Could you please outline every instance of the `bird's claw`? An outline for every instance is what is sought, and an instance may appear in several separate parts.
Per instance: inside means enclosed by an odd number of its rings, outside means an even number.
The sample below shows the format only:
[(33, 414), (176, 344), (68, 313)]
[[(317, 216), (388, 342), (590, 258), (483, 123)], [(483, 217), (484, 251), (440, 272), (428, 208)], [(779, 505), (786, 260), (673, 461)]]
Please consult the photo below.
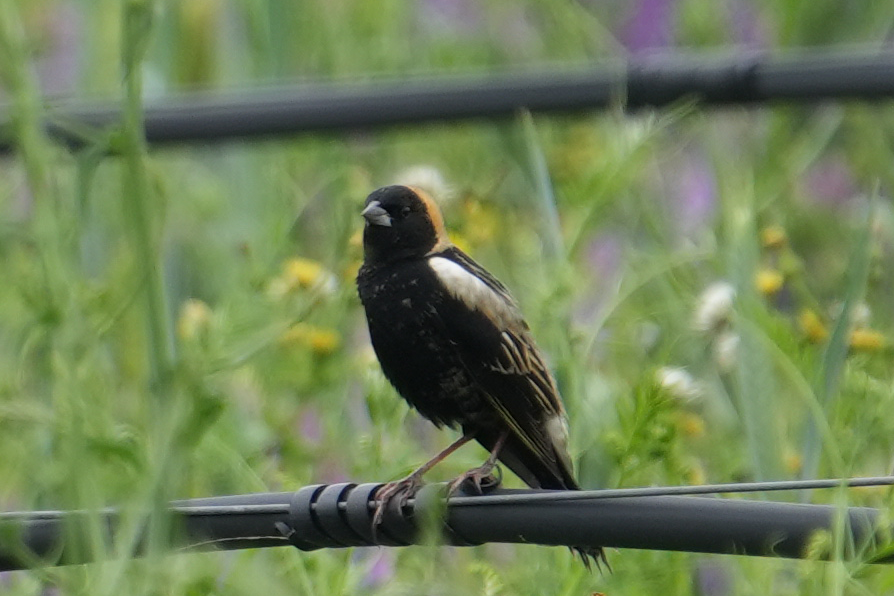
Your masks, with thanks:
[(375, 501), (376, 505), (372, 523), (373, 534), (375, 535), (376, 530), (383, 520), (385, 512), (392, 501), (396, 498), (398, 499), (398, 508), (402, 509), (424, 484), (421, 478), (417, 474), (412, 474), (403, 479), (383, 485), (375, 494)]
[(502, 480), (502, 473), (500, 468), (492, 464), (485, 464), (465, 472), (450, 482), (447, 488), (447, 494), (448, 498), (458, 491), (464, 486), (466, 486), (466, 492), (478, 495), (488, 492), (499, 485)]

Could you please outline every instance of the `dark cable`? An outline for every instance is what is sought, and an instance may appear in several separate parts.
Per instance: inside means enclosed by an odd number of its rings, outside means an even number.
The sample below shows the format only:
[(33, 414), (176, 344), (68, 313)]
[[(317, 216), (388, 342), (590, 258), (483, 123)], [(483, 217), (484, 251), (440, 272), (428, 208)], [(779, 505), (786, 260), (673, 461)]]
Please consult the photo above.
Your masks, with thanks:
[[(866, 100), (888, 99), (894, 95), (894, 54), (880, 49), (858, 51), (806, 50), (796, 54), (778, 56), (749, 52), (717, 57), (666, 55), (626, 62), (618, 60), (580, 68), (551, 68), (544, 70), (379, 81), (368, 84), (317, 83), (248, 92), (198, 93), (147, 102), (145, 118), (146, 138), (151, 144), (205, 142), (363, 129), (475, 118), (508, 118), (523, 108), (535, 112), (575, 112), (621, 106), (629, 109), (665, 106), (684, 99), (698, 100), (705, 107), (773, 101), (800, 102), (853, 99)], [(120, 122), (120, 108), (114, 102), (66, 102), (50, 106), (47, 127), (50, 134), (70, 146), (86, 145), (94, 134)], [(0, 108), (0, 131), (10, 131), (8, 113)], [(12, 139), (0, 136), (0, 150), (11, 148)]]
[[(844, 553), (846, 557), (861, 556), (873, 562), (891, 562), (894, 555), (871, 556), (885, 529), (876, 527), (882, 518), (876, 509), (842, 507), (683, 496), (632, 496), (634, 491), (663, 489), (657, 488), (599, 492), (614, 495), (573, 501), (560, 497), (570, 493), (523, 490), (498, 490), (488, 496), (458, 496), (448, 502), (443, 528), (444, 543), (461, 546), (497, 542), (652, 549), (765, 556), (802, 557), (816, 530), (832, 530), (837, 515), (845, 515), (845, 544), (857, 545), (857, 550)], [(172, 547), (191, 549), (237, 549), (292, 545), (302, 550), (373, 545), (401, 546), (419, 543), (416, 520), (436, 515), (443, 510), (442, 495), (444, 485), (428, 485), (404, 509), (392, 504), (374, 536), (371, 530), (373, 497), (380, 484), (309, 485), (293, 493), (268, 493), (187, 500), (172, 503), (172, 513), (179, 521), (180, 531), (171, 536)], [(112, 509), (98, 512), (14, 512), (0, 515), (0, 570), (21, 569), (30, 566), (82, 564), (96, 559), (80, 536), (94, 536), (97, 519), (106, 531), (106, 540), (112, 540), (119, 515)], [(890, 482), (890, 478), (856, 479), (850, 484), (864, 486), (873, 480)], [(759, 485), (714, 485), (718, 487), (743, 489)], [(843, 481), (823, 481), (826, 487), (845, 485)], [(818, 553), (819, 558), (831, 557), (831, 553)]]

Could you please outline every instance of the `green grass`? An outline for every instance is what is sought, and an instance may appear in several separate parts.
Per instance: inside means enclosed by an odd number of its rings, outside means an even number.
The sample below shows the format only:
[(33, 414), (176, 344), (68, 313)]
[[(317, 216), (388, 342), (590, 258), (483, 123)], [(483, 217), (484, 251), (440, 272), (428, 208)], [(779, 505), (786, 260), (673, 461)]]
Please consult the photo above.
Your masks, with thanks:
[[(313, 78), (362, 78), (583, 62), (617, 55), (627, 13), (600, 3), (415, 3), (407, 1), (304, 3), (204, 0), (169, 3), (99, 1), (68, 4), (41, 0), (4, 3), (0, 9), (0, 69), (18, 152), (0, 164), (0, 385), (0, 502), (5, 510), (121, 506), (127, 515), (113, 545), (104, 544), (97, 527), (81, 544), (108, 561), (83, 567), (37, 570), (0, 576), (9, 594), (214, 594), (700, 594), (700, 577), (721, 575), (729, 594), (876, 594), (890, 589), (893, 571), (858, 561), (825, 563), (639, 551), (608, 552), (614, 573), (588, 575), (566, 550), (532, 546), (435, 547), (302, 553), (287, 548), (233, 553), (165, 554), (163, 505), (168, 499), (297, 488), (316, 481), (385, 481), (402, 476), (456, 436), (419, 420), (384, 381), (368, 342), (352, 279), (359, 262), (360, 205), (367, 193), (421, 162), (439, 170), (453, 191), (443, 206), (453, 237), (512, 289), (556, 372), (570, 416), (573, 449), (584, 486), (605, 487), (888, 473), (894, 451), (894, 379), (891, 368), (894, 215), (890, 203), (893, 119), (884, 106), (844, 105), (705, 110), (689, 105), (629, 116), (619, 111), (559, 117), (524, 114), (506, 123), (472, 122), (204, 147), (146, 148), (139, 135), (143, 97), (195, 88), (226, 89)], [(120, 100), (125, 117), (118, 129), (88, 133), (89, 147), (75, 154), (54, 145), (41, 131), (40, 76), (58, 44), (78, 56), (71, 94)], [(837, 4), (792, 1), (750, 9), (770, 47), (881, 40), (892, 20), (879, 6), (852, 7), (836, 18)], [(680, 46), (706, 49), (735, 43), (734, 29), (707, 0), (688, 0), (675, 4), (673, 25)], [(693, 325), (702, 292), (721, 279), (736, 289), (732, 308), (704, 331)], [(889, 508), (889, 491), (858, 490), (772, 497)], [(483, 451), (470, 445), (431, 474), (446, 479), (482, 461)], [(655, 380), (663, 367), (685, 367), (694, 385), (683, 392)], [(129, 557), (149, 510), (153, 551), (140, 561)], [(817, 537), (811, 555), (847, 548), (836, 534)], [(431, 5), (460, 7), (437, 24)]]

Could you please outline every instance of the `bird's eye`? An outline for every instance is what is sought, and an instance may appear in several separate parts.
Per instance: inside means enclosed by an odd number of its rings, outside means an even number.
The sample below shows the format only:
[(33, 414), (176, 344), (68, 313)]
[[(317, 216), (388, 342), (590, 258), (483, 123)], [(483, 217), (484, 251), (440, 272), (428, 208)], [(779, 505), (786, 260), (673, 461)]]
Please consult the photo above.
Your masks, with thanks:
[(400, 213), (403, 218), (407, 217), (410, 213), (412, 209), (408, 206), (406, 206), (401, 209)]

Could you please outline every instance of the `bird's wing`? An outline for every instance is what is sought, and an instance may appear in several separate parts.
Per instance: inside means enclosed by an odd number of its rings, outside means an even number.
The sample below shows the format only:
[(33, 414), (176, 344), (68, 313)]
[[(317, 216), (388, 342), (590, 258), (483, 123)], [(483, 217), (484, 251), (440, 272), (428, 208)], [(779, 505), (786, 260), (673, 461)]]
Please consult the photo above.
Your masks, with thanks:
[(567, 450), (567, 431), (564, 409), (554, 380), (515, 302), (501, 283), (463, 252), (453, 247), (428, 260), (451, 297), (466, 308), (484, 315), (473, 319), (479, 323), (476, 327), (460, 323), (450, 309), (442, 309), (447, 318), (444, 324), (466, 367), (487, 396), (490, 403), (516, 439), (556, 481), (548, 482), (537, 473), (539, 484), (574, 485), (571, 462)]

